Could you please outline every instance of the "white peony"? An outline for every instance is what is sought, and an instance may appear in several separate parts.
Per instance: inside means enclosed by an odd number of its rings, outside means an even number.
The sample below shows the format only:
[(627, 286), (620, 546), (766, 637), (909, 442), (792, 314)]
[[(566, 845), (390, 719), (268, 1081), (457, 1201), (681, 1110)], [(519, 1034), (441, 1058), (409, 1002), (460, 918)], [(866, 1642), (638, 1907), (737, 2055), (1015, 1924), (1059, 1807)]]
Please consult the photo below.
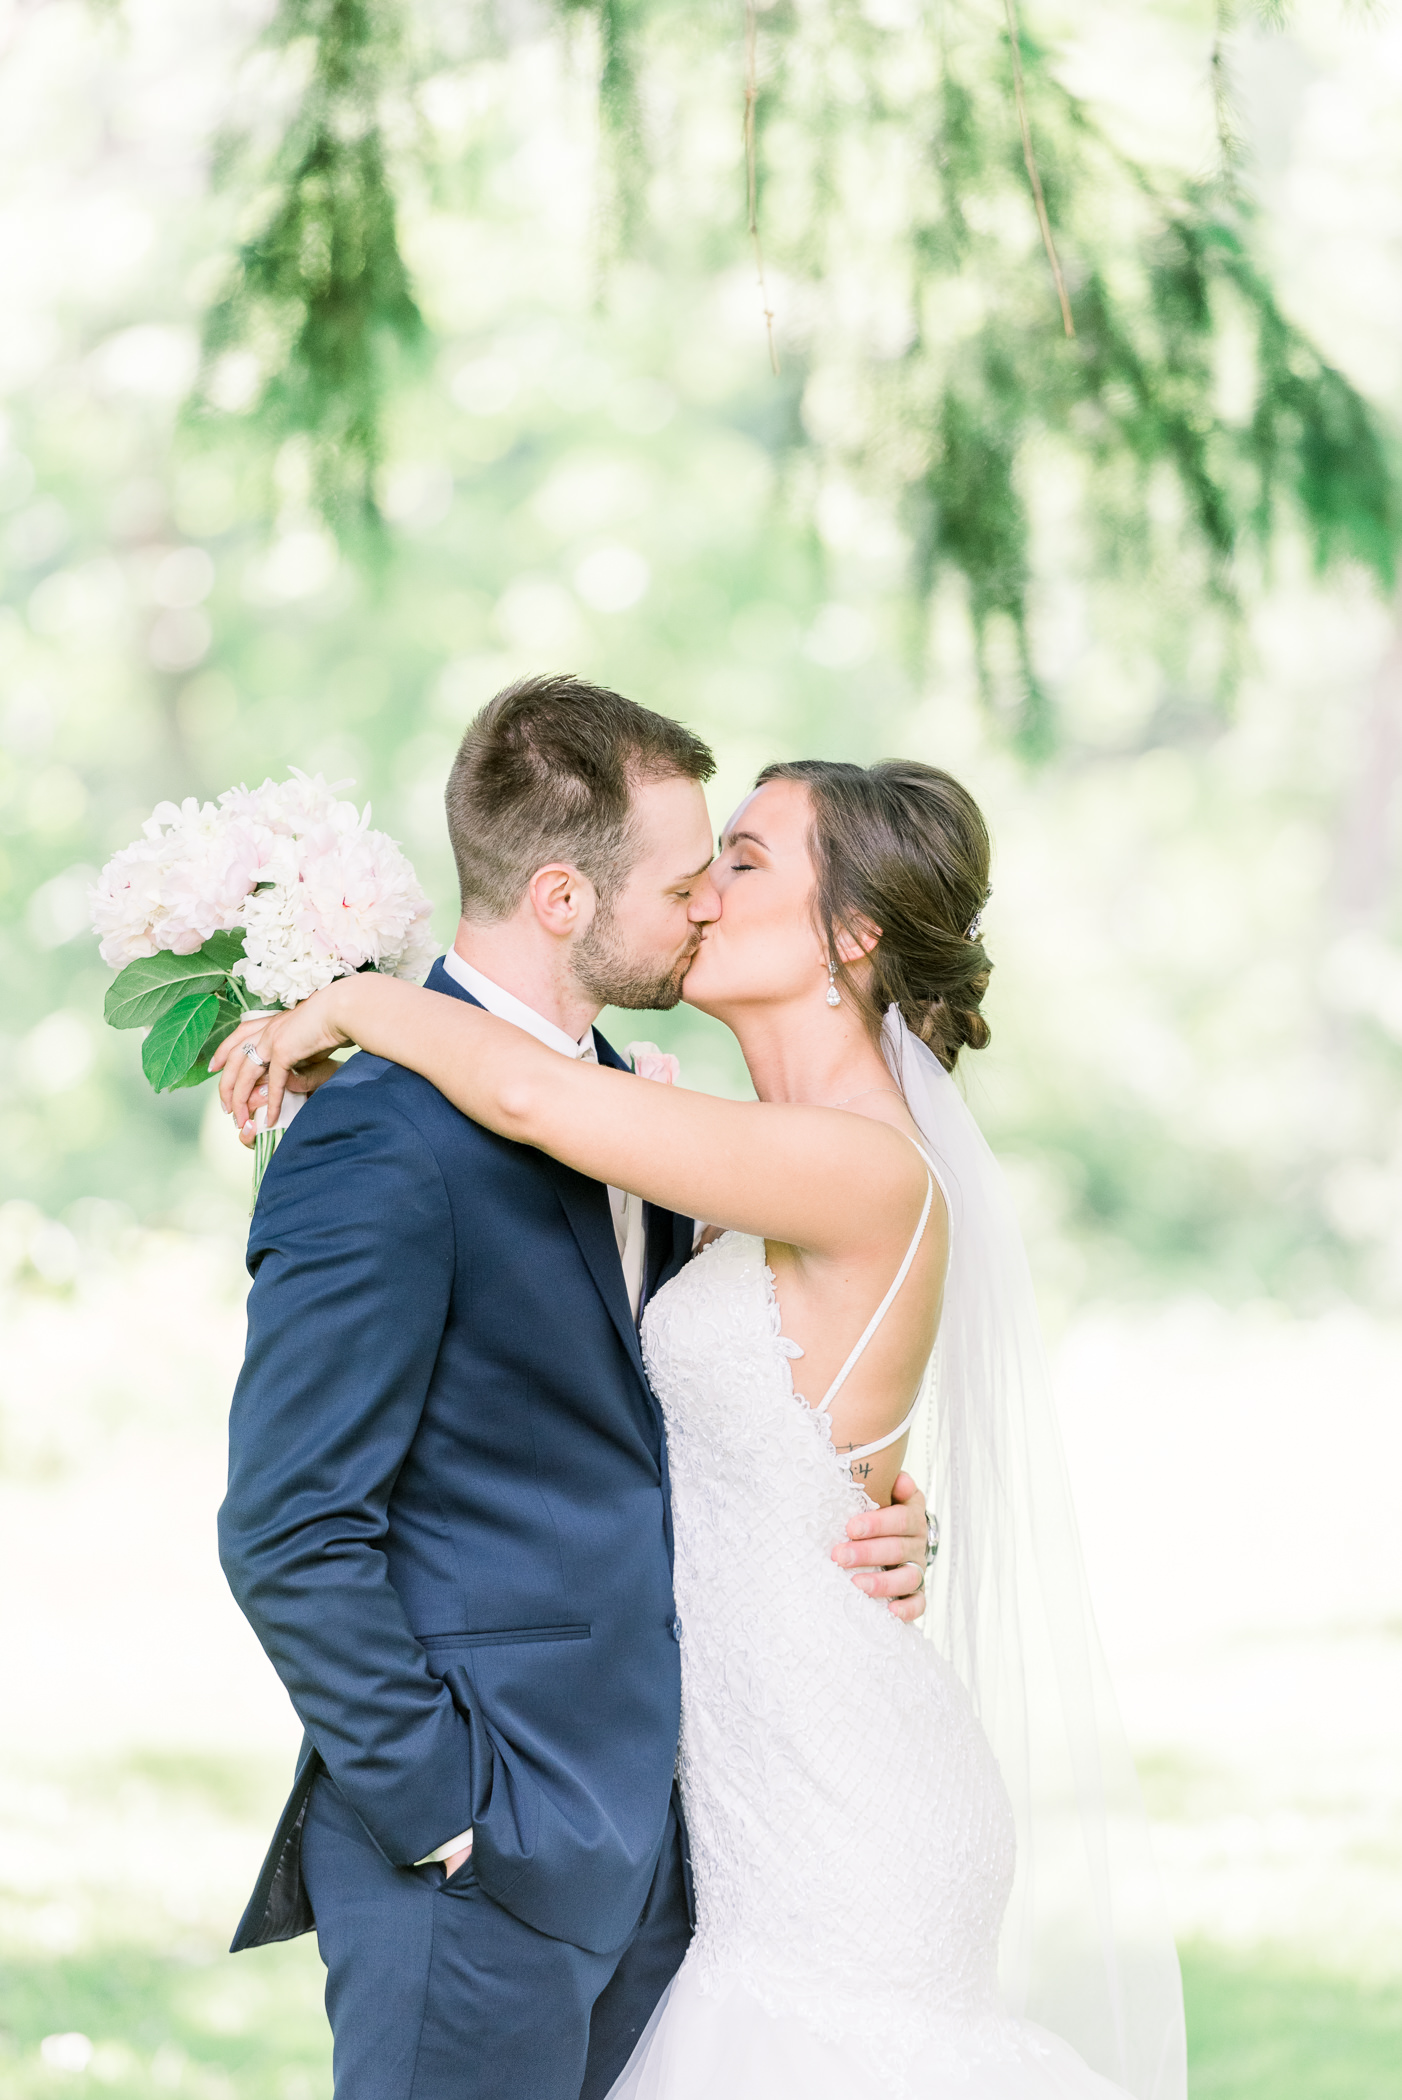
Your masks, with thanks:
[(115, 968), (162, 950), (191, 954), (216, 932), (238, 926), (245, 898), (261, 878), (262, 851), (257, 835), (246, 825), (233, 823), (215, 806), (188, 798), (180, 805), (161, 802), (143, 827), (144, 837), (112, 857), (101, 873), (90, 897), (103, 959)]
[(369, 822), (369, 806), (363, 815), (352, 802), (338, 799), (338, 790), (351, 782), (327, 783), (321, 774), (310, 777), (295, 768), (287, 781), (275, 783), (270, 778), (253, 791), (244, 786), (226, 791), (220, 798), (221, 809), (231, 818), (276, 835), (295, 838), (327, 830), (350, 834)]
[(334, 979), (369, 965), (393, 974), (420, 975), (431, 956), (430, 907), (405, 856), (387, 834), (369, 829), (370, 813), (339, 797), (340, 786), (295, 770), (289, 780), (227, 790), (217, 804), (158, 804), (139, 841), (112, 857), (91, 894), (103, 959), (116, 968), (160, 950), (192, 954), (217, 931), (243, 927), (246, 953), (234, 971), (261, 1000), (291, 1006)]
[(369, 803), (362, 813), (337, 791), (349, 783), (293, 771), (291, 779), (229, 789), (213, 802), (160, 802), (143, 827), (143, 837), (113, 856), (92, 889), (92, 919), (105, 961), (117, 970), (160, 949), (191, 956), (216, 932), (243, 927), (243, 959), (233, 971), (262, 1000), (292, 1007), (334, 979), (367, 966), (408, 977), (420, 975), (430, 960), (429, 904), (395, 839), (369, 829)]

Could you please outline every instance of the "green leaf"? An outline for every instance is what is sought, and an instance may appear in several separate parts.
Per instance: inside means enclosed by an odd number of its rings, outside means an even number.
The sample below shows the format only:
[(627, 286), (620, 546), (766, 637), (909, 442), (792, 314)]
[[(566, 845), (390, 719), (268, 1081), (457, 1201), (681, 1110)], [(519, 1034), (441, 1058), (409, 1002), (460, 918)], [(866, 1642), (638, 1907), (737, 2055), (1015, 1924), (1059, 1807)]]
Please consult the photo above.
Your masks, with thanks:
[(147, 1078), (157, 1092), (171, 1089), (183, 1080), (198, 1058), (218, 1011), (219, 1001), (212, 993), (180, 998), (153, 1026), (142, 1045), (142, 1064)]
[(181, 998), (223, 990), (228, 967), (211, 962), (203, 952), (181, 956), (162, 951), (151, 957), (140, 958), (123, 969), (108, 989), (104, 1004), (104, 1019), (118, 1029), (147, 1026), (157, 1023)]
[(244, 1017), (242, 1011), (230, 1000), (220, 995), (217, 1000), (217, 1012), (209, 1033), (201, 1047), (197, 1059), (183, 1078), (174, 1082), (170, 1090), (201, 1084), (210, 1077), (209, 1061), (215, 1049), (237, 1026)]
[(244, 928), (236, 928), (225, 931), (218, 931), (207, 940), (200, 952), (202, 957), (227, 975), (243, 957), (245, 940)]

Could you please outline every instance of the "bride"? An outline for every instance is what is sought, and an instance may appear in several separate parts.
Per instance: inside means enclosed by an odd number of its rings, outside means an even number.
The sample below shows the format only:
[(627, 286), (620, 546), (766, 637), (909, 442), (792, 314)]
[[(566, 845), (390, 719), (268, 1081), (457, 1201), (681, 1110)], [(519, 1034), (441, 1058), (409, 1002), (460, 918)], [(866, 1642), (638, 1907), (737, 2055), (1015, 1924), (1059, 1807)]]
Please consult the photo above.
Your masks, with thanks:
[[(840, 2100), (875, 2074), (896, 2094), (958, 2093), (963, 2100), (1183, 2100), (1185, 2077), (1177, 1958), (1158, 1916), (1141, 1810), (1089, 1613), (1021, 1243), (997, 1169), (950, 1077), (961, 1053), (989, 1039), (979, 1008), (990, 970), (978, 927), (988, 890), (988, 836), (977, 806), (949, 775), (911, 761), (862, 768), (812, 761), (769, 767), (728, 824), (712, 874), (721, 905), (689, 969), (685, 999), (735, 1031), (759, 1099), (739, 1104), (563, 1058), (481, 1009), (387, 978), (356, 974), (229, 1041), (224, 1091), (247, 1137), (253, 1087), (275, 1120), (288, 1070), (348, 1042), (419, 1071), (468, 1117), (593, 1177), (723, 1228), (650, 1303), (643, 1323), (644, 1358), (668, 1427), (682, 1642), (681, 1781), (697, 1889), (697, 1933), (610, 2100)], [(927, 1416), (944, 1547), (924, 1638), (852, 1586), (827, 1549), (855, 1509), (889, 1500), (917, 1415)], [(228, 1054), (251, 1036), (268, 1069)]]

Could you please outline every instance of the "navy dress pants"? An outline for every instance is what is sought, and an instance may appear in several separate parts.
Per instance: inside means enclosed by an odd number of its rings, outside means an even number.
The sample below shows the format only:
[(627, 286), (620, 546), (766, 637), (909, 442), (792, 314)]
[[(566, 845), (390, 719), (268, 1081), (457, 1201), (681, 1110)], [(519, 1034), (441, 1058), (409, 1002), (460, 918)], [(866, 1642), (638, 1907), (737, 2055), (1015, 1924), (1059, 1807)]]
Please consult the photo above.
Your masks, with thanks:
[(537, 1932), (497, 1905), (475, 1881), (471, 1858), (449, 1879), (441, 1865), (398, 1867), (390, 1864), (324, 1772), (312, 1786), (303, 1833), (303, 1868), (327, 1973), (326, 2006), (333, 2033), (334, 2100), (603, 2100), (684, 1955), (690, 1936), (680, 1821), (674, 1799), (654, 1881), (633, 1935), (619, 1948), (601, 1956)]

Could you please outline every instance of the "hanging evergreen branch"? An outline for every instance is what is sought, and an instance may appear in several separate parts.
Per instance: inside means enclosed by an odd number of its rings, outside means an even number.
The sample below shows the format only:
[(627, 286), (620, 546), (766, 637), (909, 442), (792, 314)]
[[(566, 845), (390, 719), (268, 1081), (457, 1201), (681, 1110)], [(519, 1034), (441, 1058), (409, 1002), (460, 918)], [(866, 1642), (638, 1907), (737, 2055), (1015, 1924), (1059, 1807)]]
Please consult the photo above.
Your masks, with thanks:
[[(1241, 552), (1267, 553), (1284, 530), (1303, 531), (1320, 570), (1342, 560), (1361, 562), (1391, 592), (1402, 525), (1402, 469), (1385, 423), (1282, 312), (1262, 263), (1253, 209), (1234, 184), (1168, 182), (1120, 152), (1057, 77), (1045, 49), (1021, 29), (1023, 103), (1010, 108), (987, 23), (970, 11), (942, 49), (935, 87), (882, 116), (875, 67), (871, 97), (809, 101), (803, 120), (824, 138), (824, 170), (840, 160), (858, 128), (925, 127), (931, 152), (911, 187), (906, 258), (913, 322), (910, 346), (894, 363), (854, 340), (841, 353), (859, 409), (847, 464), (878, 488), (902, 490), (916, 549), (914, 585), (926, 597), (949, 570), (965, 578), (985, 692), (1001, 698), (1017, 741), (1031, 754), (1048, 748), (1054, 724), (1030, 643), (1031, 554), (1030, 463), (1051, 445), (1084, 484), (1079, 513), (1098, 544), (1098, 573), (1126, 577), (1144, 597), (1157, 541), (1180, 577), (1197, 557), (1202, 602), (1219, 616), (1224, 686), (1231, 682)], [(1033, 130), (1048, 218), (1055, 221), (1074, 338), (1051, 332), (1030, 259), (1042, 215), (1028, 210), (1024, 142)], [(830, 212), (814, 275), (841, 277), (847, 228), (841, 199)], [(1224, 402), (1219, 379), (1220, 348), (1231, 338), (1246, 372), (1246, 398)], [(787, 201), (789, 221), (813, 223), (817, 184)], [(978, 317), (951, 330), (950, 310)], [(1170, 522), (1153, 520), (1171, 490)]]
[[(1113, 145), (1009, 1), (947, 0), (935, 19), (903, 31), (878, 29), (852, 0), (786, 0), (764, 11), (764, 118), (786, 150), (764, 157), (765, 249), (759, 250), (759, 109), (756, 0), (554, 0), (562, 34), (593, 22), (609, 207), (621, 242), (642, 238), (652, 168), (685, 149), (686, 125), (646, 122), (655, 81), (673, 110), (723, 66), (745, 111), (744, 175), (732, 194), (673, 179), (667, 221), (647, 236), (682, 266), (711, 268), (753, 246), (767, 334), (774, 328), (765, 262), (811, 282), (809, 339), (792, 334), (786, 370), (834, 377), (852, 409), (850, 434), (798, 441), (905, 509), (914, 544), (913, 593), (923, 603), (949, 573), (965, 580), (984, 685), (1029, 753), (1047, 749), (1055, 724), (1031, 643), (1033, 464), (1050, 445), (1083, 482), (1082, 521), (1099, 540), (1098, 573), (1128, 577), (1143, 602), (1159, 548), (1166, 574), (1198, 574), (1196, 603), (1216, 614), (1229, 660), (1242, 550), (1268, 551), (1284, 529), (1303, 530), (1317, 563), (1363, 562), (1390, 591), (1402, 529), (1402, 485), (1391, 436), (1369, 406), (1279, 309), (1249, 204), (1233, 178), (1192, 183), (1157, 175)], [(230, 356), (255, 357), (263, 376), (254, 416), (271, 439), (310, 442), (320, 503), (334, 519), (369, 515), (385, 405), (423, 331), (400, 252), (378, 108), (385, 81), (401, 69), (406, 0), (281, 0), (270, 38), (309, 44), (309, 80), (274, 169), (274, 201), (207, 322), (205, 399), (216, 398)], [(1236, 147), (1227, 94), (1226, 47), (1239, 8), (1272, 21), (1283, 0), (1220, 0), (1213, 66), (1227, 178)], [(885, 307), (872, 311), (870, 201), (900, 184), (879, 235)], [(1231, 339), (1248, 371), (1243, 399), (1223, 400), (1219, 352)], [(909, 314), (906, 346), (892, 354), (890, 322), (903, 290)], [(1059, 330), (1048, 313), (1040, 248), (1051, 267), (1063, 314)]]
[(381, 458), (383, 410), (409, 355), (418, 350), (426, 334), (397, 242), (395, 205), (387, 168), (378, 105), (399, 48), (399, 11), (393, 0), (282, 0), (265, 41), (278, 48), (304, 43), (313, 57), (307, 85), (273, 167), (273, 203), (262, 226), (240, 247), (227, 289), (206, 317), (201, 403), (212, 413), (229, 381), (251, 380), (258, 425), (275, 444), (301, 437), (309, 446), (315, 495), (326, 514), (343, 529), (376, 521), (374, 474)]
[(598, 102), (601, 142), (600, 230), (604, 247), (625, 253), (634, 248), (641, 234), (645, 215), (646, 166), (637, 71), (637, 37), (640, 19), (647, 15), (649, 0), (554, 0), (566, 27), (576, 18), (589, 17), (594, 21), (598, 40)]
[(1236, 0), (1216, 0), (1213, 40), (1209, 58), (1209, 71), (1218, 150), (1220, 179), (1229, 186), (1236, 184), (1242, 153), (1242, 144), (1236, 118), (1234, 88), (1230, 67), (1230, 43), (1236, 26)]
[(1065, 336), (1074, 337), (1075, 329), (1063, 275), (1057, 253), (1034, 149), (1026, 107), (1021, 58), (1021, 35), (1015, 0), (1005, 0), (1013, 83), (1025, 164), (1034, 199), (1040, 231), (1058, 296)]

